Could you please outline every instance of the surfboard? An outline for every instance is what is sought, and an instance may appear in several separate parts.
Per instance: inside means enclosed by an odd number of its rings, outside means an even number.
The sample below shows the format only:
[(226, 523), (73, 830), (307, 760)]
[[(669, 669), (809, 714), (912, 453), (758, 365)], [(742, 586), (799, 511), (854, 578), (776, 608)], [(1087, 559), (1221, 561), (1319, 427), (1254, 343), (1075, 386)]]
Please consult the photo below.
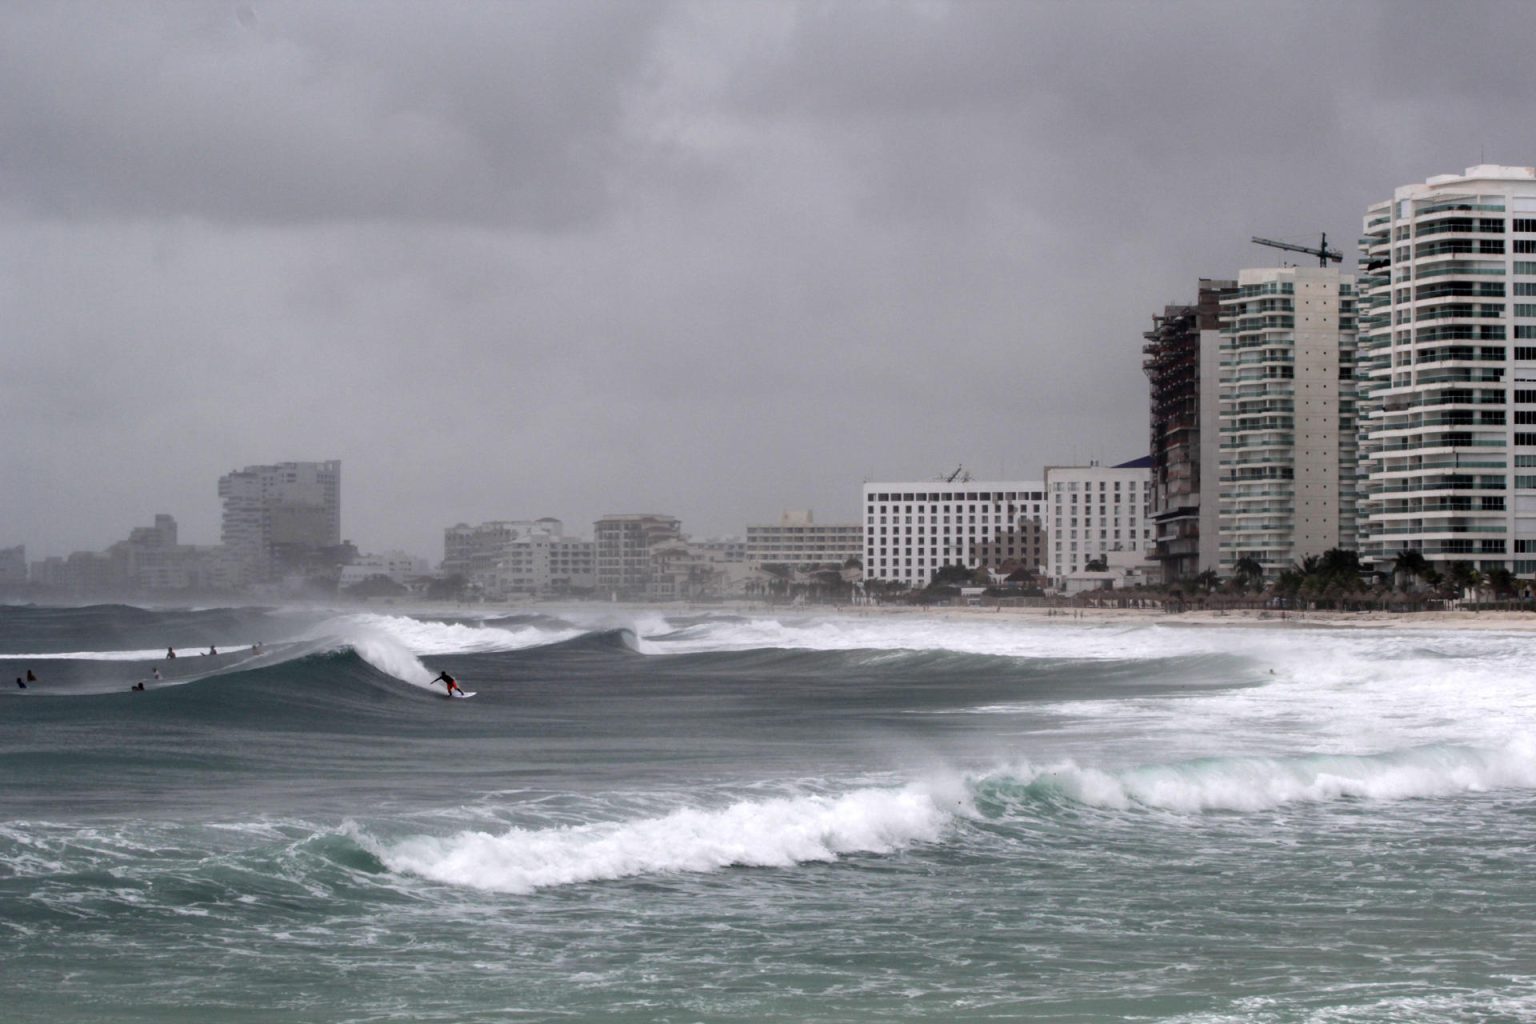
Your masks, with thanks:
[(476, 696), (477, 691), (471, 691), (467, 692), (461, 691), (456, 691), (447, 695), (453, 699), (465, 699)]

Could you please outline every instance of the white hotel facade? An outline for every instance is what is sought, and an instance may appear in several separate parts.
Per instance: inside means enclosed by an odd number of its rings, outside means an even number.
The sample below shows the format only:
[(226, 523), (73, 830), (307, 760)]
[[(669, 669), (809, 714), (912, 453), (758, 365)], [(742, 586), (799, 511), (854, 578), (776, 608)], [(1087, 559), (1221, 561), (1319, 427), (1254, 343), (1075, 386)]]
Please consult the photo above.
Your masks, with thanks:
[(928, 585), (936, 570), (951, 564), (998, 569), (1010, 564), (1040, 572), (1044, 558), (1045, 484), (1039, 481), (913, 481), (865, 483), (863, 487), (864, 579), (903, 582), (916, 589)]
[(1361, 556), (1382, 566), (1403, 549), (1417, 550), (1433, 565), (1464, 561), (1483, 569), (1507, 568), (1522, 576), (1536, 572), (1536, 168), (1483, 165), (1396, 189), (1393, 196), (1368, 208), (1361, 240), (1359, 378)]
[(1047, 534), (1047, 573), (1059, 583), (1073, 573), (1086, 571), (1089, 562), (1102, 561), (1107, 571), (1147, 573), (1157, 578), (1155, 529), (1152, 517), (1152, 475), (1149, 458), (1118, 466), (1066, 466), (1045, 468), (1045, 483), (1048, 495)]

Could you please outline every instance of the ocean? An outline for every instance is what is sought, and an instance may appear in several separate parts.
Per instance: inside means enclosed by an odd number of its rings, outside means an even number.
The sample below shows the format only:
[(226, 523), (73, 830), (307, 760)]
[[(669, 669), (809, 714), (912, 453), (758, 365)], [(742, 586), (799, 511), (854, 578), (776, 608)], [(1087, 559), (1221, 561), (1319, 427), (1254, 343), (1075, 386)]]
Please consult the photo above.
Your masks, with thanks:
[[(1020, 619), (1002, 615), (692, 612), (601, 606), (442, 616), (265, 608), (150, 609), (0, 606), (0, 1019), (13, 1022), (678, 1022), (1043, 1021), (1274, 1022), (1529, 1021), (1536, 1018), (1536, 705), (1531, 633)], [(449, 701), (427, 683), (445, 669), (477, 697)]]

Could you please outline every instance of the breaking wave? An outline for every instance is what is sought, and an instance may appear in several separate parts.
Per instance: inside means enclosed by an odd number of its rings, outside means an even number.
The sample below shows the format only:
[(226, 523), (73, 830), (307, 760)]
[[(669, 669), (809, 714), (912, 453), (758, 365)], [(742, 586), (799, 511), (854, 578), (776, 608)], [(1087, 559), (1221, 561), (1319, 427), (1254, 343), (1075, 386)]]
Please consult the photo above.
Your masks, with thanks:
[(941, 843), (967, 822), (1005, 828), (1017, 844), (1030, 845), (1032, 828), (1045, 827), (1073, 805), (1117, 814), (1156, 811), (1188, 815), (1259, 812), (1293, 804), (1321, 804), (1345, 800), (1394, 801), (1452, 797), (1507, 789), (1536, 790), (1536, 743), (1528, 740), (1493, 749), (1441, 746), (1354, 757), (1323, 756), (1218, 758), (1113, 771), (1067, 764), (1045, 767), (1017, 766), (970, 777), (920, 782), (897, 788), (864, 787), (841, 795), (814, 794), (736, 802), (719, 809), (687, 807), (656, 816), (545, 828), (514, 827), (499, 833), (471, 829), (444, 837), (416, 836), (389, 845), (358, 837), (388, 870), (454, 885), (521, 895), (543, 888), (644, 876), (717, 871), (732, 867), (782, 868), (858, 855), (890, 855), (923, 844)]
[(417, 837), (373, 850), (388, 868), (441, 882), (512, 893), (525, 893), (546, 887), (655, 874), (714, 871), (729, 867), (791, 867), (800, 863), (832, 861), (849, 854), (888, 854), (917, 843), (938, 841), (953, 815), (948, 806), (965, 801), (926, 784), (893, 790), (863, 789), (840, 796), (817, 795), (738, 802), (719, 810), (684, 808), (658, 817), (539, 830), (515, 828), (500, 834), (469, 830), (446, 838)]

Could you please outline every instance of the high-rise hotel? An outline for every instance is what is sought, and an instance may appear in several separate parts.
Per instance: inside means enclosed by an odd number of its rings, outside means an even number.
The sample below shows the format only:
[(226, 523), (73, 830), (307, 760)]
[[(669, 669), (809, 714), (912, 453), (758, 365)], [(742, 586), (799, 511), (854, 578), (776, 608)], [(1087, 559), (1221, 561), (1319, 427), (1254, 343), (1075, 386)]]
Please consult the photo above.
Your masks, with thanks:
[(1483, 165), (1396, 189), (1393, 197), (1368, 208), (1361, 240), (1359, 375), (1361, 504), (1359, 529), (1362, 557), (1382, 565), (1403, 549), (1417, 550), (1431, 563), (1470, 561), (1481, 569), (1508, 568), (1521, 575), (1536, 572), (1536, 168)]
[(1332, 268), (1290, 267), (1241, 270), (1235, 288), (1221, 297), (1219, 572), (1230, 575), (1240, 559), (1253, 558), (1269, 577), (1299, 561), (1334, 548), (1356, 547), (1356, 422), (1354, 368), (1357, 338), (1354, 279)]
[(252, 466), (226, 474), (218, 480), (218, 493), (223, 503), (222, 542), (244, 583), (264, 582), (306, 564), (308, 560), (341, 543), (340, 512), (340, 461), (298, 462)]

